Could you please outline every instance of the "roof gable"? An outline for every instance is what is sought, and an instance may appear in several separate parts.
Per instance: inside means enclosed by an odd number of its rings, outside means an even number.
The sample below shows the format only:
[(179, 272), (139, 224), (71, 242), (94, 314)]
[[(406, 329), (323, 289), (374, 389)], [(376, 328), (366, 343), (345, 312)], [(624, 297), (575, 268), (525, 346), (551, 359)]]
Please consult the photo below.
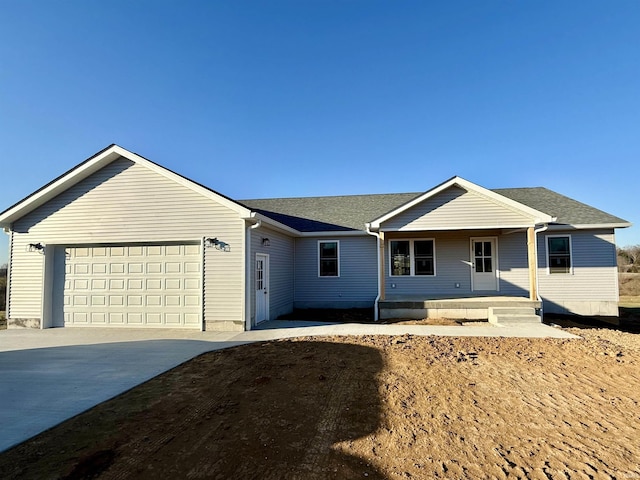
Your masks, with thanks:
[[(548, 214), (516, 201), (468, 181), (459, 177), (454, 177), (449, 180), (420, 195), (379, 217), (370, 222), (370, 228), (376, 230), (380, 228), (382, 224), (431, 199), (434, 199), (442, 193), (455, 187), (460, 190), (470, 193), (484, 200), (485, 205), (490, 204), (497, 206), (503, 209), (508, 210), (521, 217), (521, 221), (525, 218), (530, 219), (526, 224), (547, 223), (555, 220)], [(433, 204), (433, 208), (437, 207), (438, 202), (436, 200)], [(468, 228), (473, 226), (467, 223)], [(457, 197), (462, 197), (462, 195), (457, 195)], [(423, 214), (427, 214), (426, 210)]]
[(244, 216), (249, 216), (250, 211), (247, 207), (197, 183), (121, 147), (113, 144), (71, 169), (22, 200), (0, 213), (0, 226), (8, 227), (11, 223), (29, 213), (111, 163), (122, 157), (147, 168), (225, 206)]
[(389, 218), (380, 224), (380, 230), (385, 231), (461, 230), (470, 229), (521, 228), (534, 225), (536, 221), (536, 217), (505, 204), (488, 198), (473, 191), (466, 190), (456, 185), (453, 185)]

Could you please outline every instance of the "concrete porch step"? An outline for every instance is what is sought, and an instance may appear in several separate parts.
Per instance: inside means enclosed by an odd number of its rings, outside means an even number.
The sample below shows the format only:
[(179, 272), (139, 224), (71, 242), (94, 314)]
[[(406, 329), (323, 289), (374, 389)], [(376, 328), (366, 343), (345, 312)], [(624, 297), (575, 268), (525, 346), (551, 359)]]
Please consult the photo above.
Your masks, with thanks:
[(536, 315), (534, 308), (524, 307), (490, 307), (488, 310), (488, 318), (489, 322), (498, 325), (511, 325), (540, 324), (542, 321), (540, 316)]

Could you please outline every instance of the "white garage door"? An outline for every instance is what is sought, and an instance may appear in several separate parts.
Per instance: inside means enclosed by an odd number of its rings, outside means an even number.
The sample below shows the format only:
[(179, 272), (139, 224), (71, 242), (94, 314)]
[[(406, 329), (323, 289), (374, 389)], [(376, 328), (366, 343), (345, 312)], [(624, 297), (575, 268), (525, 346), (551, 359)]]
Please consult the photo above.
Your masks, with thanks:
[(64, 293), (64, 325), (69, 326), (91, 325), (96, 326), (172, 327), (184, 327), (199, 328), (201, 324), (201, 305), (202, 279), (200, 245), (139, 245), (76, 247), (66, 249)]

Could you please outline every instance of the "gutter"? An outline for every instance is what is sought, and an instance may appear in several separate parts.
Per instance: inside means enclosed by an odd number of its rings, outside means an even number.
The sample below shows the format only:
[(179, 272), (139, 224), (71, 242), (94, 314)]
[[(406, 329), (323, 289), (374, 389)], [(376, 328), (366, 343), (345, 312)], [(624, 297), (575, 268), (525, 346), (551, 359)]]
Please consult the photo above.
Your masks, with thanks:
[(374, 321), (377, 322), (379, 321), (379, 303), (381, 296), (381, 286), (380, 267), (380, 239), (379, 234), (370, 230), (371, 223), (366, 224), (366, 233), (375, 237), (377, 242), (376, 248), (377, 256), (377, 295), (374, 302)]

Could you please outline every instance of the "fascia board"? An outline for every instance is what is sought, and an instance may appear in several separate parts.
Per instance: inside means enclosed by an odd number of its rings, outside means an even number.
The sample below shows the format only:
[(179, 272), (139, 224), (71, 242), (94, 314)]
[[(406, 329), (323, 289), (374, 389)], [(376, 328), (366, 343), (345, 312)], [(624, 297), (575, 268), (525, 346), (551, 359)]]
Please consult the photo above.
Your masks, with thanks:
[(594, 224), (557, 224), (549, 225), (548, 228), (550, 230), (559, 230), (574, 229), (578, 230), (595, 229), (605, 229), (626, 228), (631, 227), (633, 224), (629, 222), (622, 223), (616, 223)]
[(480, 194), (495, 202), (500, 203), (534, 218), (536, 224), (552, 222), (553, 217), (543, 212), (534, 209), (528, 206), (510, 199), (497, 193), (480, 186), (457, 176), (437, 186), (394, 210), (371, 222), (371, 229), (378, 229), (382, 223), (449, 188), (456, 185), (466, 190)]
[(369, 236), (365, 231), (357, 230), (351, 231), (329, 231), (307, 232), (301, 232), (300, 237), (342, 237), (365, 236)]
[[(475, 230), (485, 230), (489, 229), (493, 230), (500, 229), (523, 229), (535, 226), (539, 224), (533, 222), (528, 224), (511, 224), (489, 225), (472, 225), (461, 227), (453, 227), (444, 225), (437, 227), (429, 227), (427, 231), (452, 231)], [(422, 229), (390, 229), (380, 228), (379, 231), (388, 233), (397, 232), (422, 232), (426, 230)]]

